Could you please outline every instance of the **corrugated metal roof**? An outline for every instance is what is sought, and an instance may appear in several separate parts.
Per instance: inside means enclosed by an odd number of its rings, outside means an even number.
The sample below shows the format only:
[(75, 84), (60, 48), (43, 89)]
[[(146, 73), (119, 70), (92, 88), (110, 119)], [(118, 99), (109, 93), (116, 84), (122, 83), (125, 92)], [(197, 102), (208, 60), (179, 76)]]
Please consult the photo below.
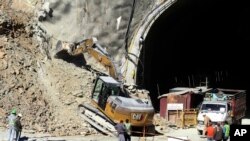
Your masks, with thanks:
[(180, 95), (192, 92), (193, 93), (197, 94), (201, 92), (202, 93), (206, 92), (210, 90), (211, 90), (211, 88), (209, 89), (205, 87), (187, 88), (189, 87), (177, 87), (170, 90), (175, 92), (169, 92), (171, 93), (164, 94), (158, 97), (158, 99), (164, 97), (171, 95)]

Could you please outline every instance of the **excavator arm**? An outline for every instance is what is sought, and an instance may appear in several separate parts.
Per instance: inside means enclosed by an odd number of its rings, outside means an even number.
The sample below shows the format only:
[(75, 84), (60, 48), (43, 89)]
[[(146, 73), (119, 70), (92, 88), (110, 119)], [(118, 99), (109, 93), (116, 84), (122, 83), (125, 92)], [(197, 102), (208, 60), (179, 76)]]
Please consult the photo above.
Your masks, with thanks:
[(95, 38), (90, 38), (92, 39), (87, 39), (83, 41), (76, 43), (71, 43), (63, 41), (58, 41), (56, 47), (56, 53), (55, 57), (57, 57), (57, 54), (61, 52), (66, 52), (68, 55), (73, 56), (77, 56), (79, 55), (87, 52), (89, 54), (93, 57), (100, 63), (109, 71), (109, 75), (115, 79), (118, 80), (117, 71), (115, 65), (107, 52), (107, 51), (98, 44), (96, 42), (95, 44), (96, 40)]
[(131, 124), (132, 131), (142, 131), (146, 134), (147, 133), (154, 133), (154, 127), (153, 123), (154, 109), (151, 102), (149, 97), (148, 92), (142, 90), (138, 90), (134, 87), (124, 85), (118, 81), (118, 77), (115, 65), (112, 60), (108, 53), (100, 45), (96, 43), (94, 38), (75, 43), (71, 43), (60, 41), (59, 40), (56, 46), (56, 52), (55, 57), (60, 58), (60, 53), (63, 53), (64, 55), (75, 56), (81, 55), (86, 52), (96, 59), (99, 62), (109, 71), (109, 76), (97, 76), (94, 87), (92, 91), (91, 98), (92, 104), (90, 105), (85, 103), (78, 106), (80, 115), (82, 117), (89, 123), (96, 128), (106, 134), (114, 135), (115, 131), (114, 125), (121, 120), (129, 119)]

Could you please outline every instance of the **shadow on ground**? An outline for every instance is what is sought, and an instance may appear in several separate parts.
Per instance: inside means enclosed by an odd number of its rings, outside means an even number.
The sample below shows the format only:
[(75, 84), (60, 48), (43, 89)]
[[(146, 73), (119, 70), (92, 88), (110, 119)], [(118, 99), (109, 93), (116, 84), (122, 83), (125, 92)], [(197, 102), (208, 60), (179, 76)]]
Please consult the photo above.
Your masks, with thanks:
[[(24, 136), (20, 138), (19, 141), (36, 141), (38, 139), (34, 139)], [(47, 140), (46, 138), (46, 141), (67, 141), (65, 140), (57, 140), (59, 139), (51, 140)]]

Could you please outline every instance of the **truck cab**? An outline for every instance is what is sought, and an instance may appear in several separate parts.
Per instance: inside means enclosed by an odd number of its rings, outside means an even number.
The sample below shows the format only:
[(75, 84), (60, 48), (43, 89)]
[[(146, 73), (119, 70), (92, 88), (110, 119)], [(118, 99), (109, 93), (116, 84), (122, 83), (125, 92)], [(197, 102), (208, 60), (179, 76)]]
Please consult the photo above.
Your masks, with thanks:
[(197, 126), (198, 133), (201, 135), (204, 128), (204, 119), (203, 115), (205, 114), (210, 118), (212, 123), (215, 124), (219, 122), (221, 123), (226, 121), (230, 124), (241, 124), (241, 119), (245, 116), (246, 106), (246, 95), (245, 90), (241, 90), (223, 89), (217, 89), (216, 91), (212, 90), (206, 93), (204, 97), (204, 101), (202, 103), (199, 108), (199, 112), (197, 118), (198, 123)]
[(204, 119), (203, 115), (206, 114), (211, 120), (213, 124), (216, 124), (218, 122), (220, 123), (226, 121), (230, 124), (232, 123), (231, 108), (230, 103), (229, 105), (227, 101), (206, 101), (202, 102), (198, 115), (197, 120), (198, 120), (197, 129), (199, 133), (202, 133), (202, 131), (204, 128)]

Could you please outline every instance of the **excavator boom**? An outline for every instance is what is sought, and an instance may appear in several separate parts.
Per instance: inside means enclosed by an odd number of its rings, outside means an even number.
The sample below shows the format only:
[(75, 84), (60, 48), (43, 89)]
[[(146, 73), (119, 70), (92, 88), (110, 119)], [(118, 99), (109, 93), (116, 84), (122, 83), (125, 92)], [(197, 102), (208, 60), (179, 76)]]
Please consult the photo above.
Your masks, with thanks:
[(118, 80), (117, 71), (115, 65), (109, 55), (104, 48), (102, 48), (99, 44), (95, 43), (96, 39), (94, 38), (90, 38), (92, 39), (87, 39), (83, 41), (76, 43), (71, 43), (63, 41), (58, 41), (56, 45), (56, 52), (55, 57), (57, 57), (57, 55), (63, 52), (64, 52), (64, 55), (77, 56), (86, 52), (90, 54), (93, 57), (100, 63), (109, 71), (109, 75), (114, 78)]

